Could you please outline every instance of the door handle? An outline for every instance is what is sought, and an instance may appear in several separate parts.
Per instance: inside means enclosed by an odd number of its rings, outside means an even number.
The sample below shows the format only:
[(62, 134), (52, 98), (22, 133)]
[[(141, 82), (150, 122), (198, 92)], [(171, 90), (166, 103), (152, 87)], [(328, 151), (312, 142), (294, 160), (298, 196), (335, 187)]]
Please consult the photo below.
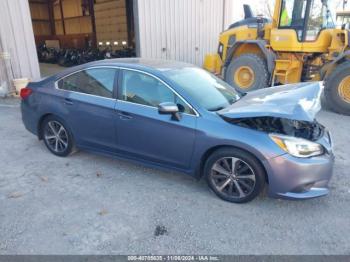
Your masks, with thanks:
[(123, 120), (128, 120), (132, 119), (132, 117), (129, 113), (123, 112), (119, 112), (118, 114), (120, 119)]
[(65, 98), (63, 103), (67, 105), (73, 105), (73, 101), (71, 99)]

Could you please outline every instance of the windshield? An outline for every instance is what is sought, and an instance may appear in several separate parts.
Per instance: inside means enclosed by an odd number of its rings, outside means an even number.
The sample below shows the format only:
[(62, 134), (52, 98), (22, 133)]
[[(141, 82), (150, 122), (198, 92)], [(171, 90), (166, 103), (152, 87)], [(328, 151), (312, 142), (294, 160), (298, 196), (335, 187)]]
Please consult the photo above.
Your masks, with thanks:
[(237, 101), (240, 97), (236, 90), (226, 83), (213, 75), (202, 69), (193, 67), (186, 67), (181, 69), (177, 69), (165, 72), (165, 75), (170, 79), (179, 85), (198, 103), (207, 110), (212, 111), (216, 111), (224, 108)]

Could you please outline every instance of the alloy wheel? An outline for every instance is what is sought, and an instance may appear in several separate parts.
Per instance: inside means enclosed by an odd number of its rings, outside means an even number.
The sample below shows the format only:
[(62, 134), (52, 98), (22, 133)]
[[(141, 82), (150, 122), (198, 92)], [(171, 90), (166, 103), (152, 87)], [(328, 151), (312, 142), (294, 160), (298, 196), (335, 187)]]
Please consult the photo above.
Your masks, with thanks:
[(46, 142), (46, 143), (51, 150), (57, 153), (61, 153), (65, 151), (68, 147), (68, 135), (66, 130), (62, 124), (57, 121), (48, 121), (44, 131), (44, 138)]
[(248, 197), (254, 190), (256, 182), (256, 177), (254, 172), (251, 166), (244, 161), (238, 158), (232, 157), (225, 157), (216, 161), (213, 165), (210, 172), (210, 178), (213, 184), (218, 192), (226, 197), (231, 198), (239, 199)]

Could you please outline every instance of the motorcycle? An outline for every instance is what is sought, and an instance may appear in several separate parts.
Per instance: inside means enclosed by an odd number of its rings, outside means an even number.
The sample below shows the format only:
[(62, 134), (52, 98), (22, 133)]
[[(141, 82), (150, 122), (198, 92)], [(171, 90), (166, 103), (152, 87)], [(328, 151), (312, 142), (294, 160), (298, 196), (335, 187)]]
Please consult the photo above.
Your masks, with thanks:
[(58, 51), (54, 48), (47, 48), (45, 44), (41, 45), (37, 48), (37, 50), (38, 58), (39, 62), (46, 63), (56, 63), (58, 58)]

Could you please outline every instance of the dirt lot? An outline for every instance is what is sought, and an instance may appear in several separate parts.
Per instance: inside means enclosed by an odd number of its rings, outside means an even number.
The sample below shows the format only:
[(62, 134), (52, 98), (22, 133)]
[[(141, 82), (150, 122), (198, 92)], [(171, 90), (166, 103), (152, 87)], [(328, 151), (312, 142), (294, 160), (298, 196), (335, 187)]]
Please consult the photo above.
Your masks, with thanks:
[(81, 152), (67, 158), (58, 158), (49, 153), (42, 142), (25, 130), (22, 124), (17, 100), (0, 100), (0, 254), (189, 254), (350, 254), (350, 163), (349, 159), (350, 151), (349, 137), (350, 127), (350, 118), (324, 111), (320, 112), (318, 119), (331, 130), (335, 144), (336, 162), (334, 175), (330, 184), (331, 192), (327, 197), (305, 201), (291, 201), (271, 199), (263, 196), (250, 203), (243, 205), (230, 204), (219, 199), (208, 189), (204, 181), (198, 182), (184, 175), (150, 169), (128, 162)]

